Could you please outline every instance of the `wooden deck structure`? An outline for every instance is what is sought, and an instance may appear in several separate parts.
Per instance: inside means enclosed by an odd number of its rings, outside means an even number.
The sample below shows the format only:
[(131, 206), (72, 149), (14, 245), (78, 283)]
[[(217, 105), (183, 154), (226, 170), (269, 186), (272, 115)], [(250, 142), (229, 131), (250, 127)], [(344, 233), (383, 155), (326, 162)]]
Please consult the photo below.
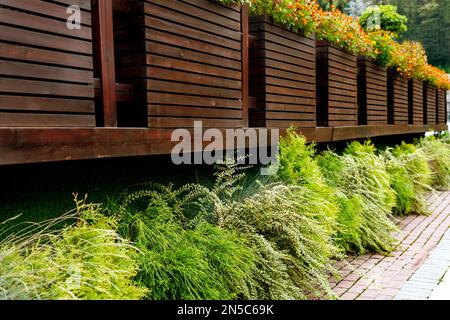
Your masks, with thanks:
[[(426, 85), (408, 85), (407, 81), (365, 60), (351, 55), (326, 43), (306, 38), (275, 25), (267, 17), (249, 18), (247, 7), (225, 7), (211, 0), (31, 0), (26, 1), (0, 0), (0, 165), (101, 158), (167, 154), (172, 150), (171, 134), (174, 128), (192, 128), (194, 121), (202, 121), (205, 128), (279, 128), (283, 130), (294, 124), (310, 141), (328, 142), (370, 137), (424, 133), (430, 129), (446, 130), (446, 93)], [(81, 28), (67, 28), (68, 5), (77, 5), (81, 11)]]

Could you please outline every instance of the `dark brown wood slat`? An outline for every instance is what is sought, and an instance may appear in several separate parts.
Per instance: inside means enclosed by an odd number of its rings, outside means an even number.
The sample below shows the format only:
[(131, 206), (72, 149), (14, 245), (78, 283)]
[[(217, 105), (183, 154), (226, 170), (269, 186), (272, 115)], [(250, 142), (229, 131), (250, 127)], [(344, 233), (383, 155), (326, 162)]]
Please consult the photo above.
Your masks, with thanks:
[(194, 118), (169, 117), (156, 117), (154, 116), (149, 118), (149, 128), (194, 128), (194, 121), (201, 121), (204, 128), (242, 128), (243, 125), (242, 120), (226, 119), (213, 119), (196, 117)]
[(93, 61), (91, 56), (80, 56), (75, 54), (58, 52), (44, 49), (40, 49), (17, 45), (8, 44), (4, 43), (0, 43), (0, 58), (19, 60), (47, 64), (51, 64), (76, 68), (80, 68), (92, 70), (93, 68)]
[(27, 28), (34, 29), (40, 32), (49, 32), (58, 34), (64, 36), (74, 37), (83, 39), (88, 41), (92, 40), (92, 32), (91, 28), (84, 26), (81, 29), (71, 30), (66, 27), (66, 21), (61, 21), (49, 18), (38, 16), (34, 16), (30, 17), (30, 15), (26, 13), (3, 8), (0, 7), (0, 22), (6, 24), (12, 25), (17, 27), (21, 27), (26, 26)]
[(390, 124), (408, 124), (409, 120), (409, 102), (408, 98), (409, 94), (408, 85), (408, 80), (401, 77), (397, 75), (391, 71), (389, 71), (388, 76), (388, 119)]
[[(26, 2), (0, 0), (0, 126), (15, 127), (27, 126), (44, 127), (95, 127), (95, 114), (93, 78), (92, 29), (85, 24), (81, 30), (69, 30), (66, 25), (67, 13), (67, 5), (63, 2), (55, 3), (31, 0)], [(83, 0), (75, 0), (70, 2), (83, 8), (82, 17), (91, 22), (90, 4)]]
[(0, 109), (6, 110), (23, 111), (35, 111), (56, 112), (79, 113), (94, 113), (94, 101), (90, 100), (82, 100), (62, 98), (46, 97), (32, 97), (26, 96), (0, 95)]
[[(180, 35), (197, 40), (198, 40), (213, 44), (226, 48), (233, 49), (239, 51), (241, 50), (240, 43), (239, 41), (232, 40), (213, 34), (207, 32), (207, 30), (203, 31), (176, 24), (174, 22), (156, 18), (149, 16), (145, 16), (145, 25), (150, 26), (156, 29)], [(146, 32), (150, 33), (152, 29), (147, 29)]]
[(0, 0), (0, 5), (6, 6), (17, 9), (32, 13), (37, 13), (51, 17), (59, 20), (66, 21), (68, 17), (66, 10), (68, 5), (78, 5), (86, 10), (82, 12), (82, 24), (90, 26), (92, 23), (91, 13), (89, 12), (90, 4), (90, 0), (67, 0), (68, 4), (65, 6), (49, 2), (40, 0), (29, 0), (25, 1), (9, 0)]
[(93, 71), (71, 69), (59, 67), (55, 67), (46, 65), (34, 64), (10, 61), (0, 60), (0, 75), (7, 76), (11, 76), (25, 78), (34, 78), (48, 80), (56, 80), (66, 82), (74, 82), (90, 84), (92, 83), (93, 75)]
[[(274, 25), (265, 17), (250, 17), (250, 33), (256, 43), (250, 50), (250, 96), (257, 96), (258, 109), (250, 112), (250, 125), (272, 127), (276, 125), (285, 128), (291, 125), (304, 126), (315, 126), (315, 92), (316, 88), (315, 73), (315, 48), (307, 45), (315, 43), (299, 35)], [(306, 118), (309, 121), (298, 121)]]
[(437, 110), (437, 123), (440, 124), (446, 124), (447, 122), (447, 112), (446, 108), (447, 104), (446, 100), (447, 92), (444, 90), (438, 89), (437, 92), (437, 104), (436, 102)]
[(0, 115), (0, 127), (10, 127), (12, 123), (16, 127), (41, 127), (44, 123), (46, 127), (91, 127), (95, 126), (95, 119), (90, 115), (62, 114), (41, 114), (19, 113), (14, 113), (2, 112)]
[(232, 79), (241, 80), (241, 72), (239, 71), (221, 68), (213, 66), (206, 65), (201, 63), (188, 61), (149, 54), (147, 56), (147, 65), (152, 66), (161, 67), (171, 69), (175, 69), (183, 71), (202, 74), (227, 78)]
[(150, 32), (145, 32), (146, 38), (150, 42), (157, 42), (182, 48), (189, 49), (225, 58), (234, 60), (239, 62), (241, 59), (240, 52), (235, 50), (218, 46), (197, 40), (187, 38), (182, 35), (178, 35), (172, 34), (162, 31), (151, 29)]
[(21, 28), (9, 27), (5, 25), (0, 25), (0, 41), (7, 41), (16, 43), (20, 45), (34, 46), (47, 48), (51, 50), (57, 50), (80, 54), (88, 55), (92, 55), (92, 42), (47, 34), (39, 32), (26, 30)]
[[(231, 39), (240, 43), (240, 34), (235, 31), (240, 31), (240, 27), (239, 23), (235, 24), (233, 30), (220, 26), (217, 21), (207, 21), (198, 18), (198, 16), (190, 16), (190, 10), (184, 11), (182, 7), (183, 2), (177, 1), (173, 2), (165, 0), (165, 1), (152, 0), (148, 3), (147, 3), (144, 10), (145, 14), (153, 16), (179, 25), (183, 25), (189, 27), (193, 27), (193, 30), (203, 32), (207, 29), (210, 34), (220, 35), (219, 36)], [(220, 18), (220, 16), (216, 16), (217, 20), (231, 21), (230, 19)], [(205, 15), (211, 18), (214, 16), (209, 13), (207, 15), (203, 9), (202, 11)], [(160, 5), (165, 5), (168, 7), (163, 7)], [(193, 8), (192, 6), (188, 6), (188, 8)]]
[(424, 111), (427, 111), (423, 114), (426, 115), (426, 124), (431, 125), (435, 125), (436, 123), (436, 88), (428, 84), (424, 84)]
[(316, 72), (317, 76), (317, 97), (318, 101), (317, 114), (318, 125), (326, 127), (357, 125), (357, 57), (347, 53), (339, 49), (335, 48), (329, 43), (325, 41), (317, 41), (317, 68)]
[(360, 58), (358, 58), (358, 66), (359, 70), (358, 75), (358, 103), (359, 107), (358, 112), (358, 121), (360, 125), (373, 125), (388, 124), (388, 104), (387, 69), (376, 65), (375, 62), (363, 57)]
[[(119, 51), (123, 51), (124, 59), (120, 61), (119, 78), (140, 83), (136, 87), (137, 94), (146, 97), (141, 104), (145, 106), (148, 117), (148, 125), (153, 128), (169, 128), (191, 126), (192, 119), (205, 120), (204, 126), (227, 125), (234, 127), (238, 124), (242, 125), (245, 117), (244, 104), (246, 100), (244, 96), (243, 71), (243, 41), (241, 25), (241, 13), (234, 8), (229, 8), (207, 0), (196, 1), (192, 0), (150, 0), (136, 3), (133, 9), (135, 24), (140, 25), (142, 29), (142, 34), (123, 25)], [(130, 47), (127, 38), (131, 37), (135, 43)], [(147, 48), (145, 56), (139, 51), (142, 47)]]
[(423, 90), (424, 92), (423, 86), (423, 82), (415, 79), (409, 81), (409, 113), (410, 111), (409, 122), (411, 124), (424, 124), (424, 111)]
[(226, 58), (218, 57), (217, 55), (213, 55), (206, 49), (211, 49), (211, 45), (210, 47), (204, 49), (209, 52), (207, 54), (191, 50), (187, 48), (176, 47), (155, 42), (151, 41), (147, 41), (147, 52), (155, 54), (167, 56), (190, 61), (213, 65), (218, 67), (231, 69), (239, 71), (241, 70), (241, 62), (238, 60), (234, 60)]

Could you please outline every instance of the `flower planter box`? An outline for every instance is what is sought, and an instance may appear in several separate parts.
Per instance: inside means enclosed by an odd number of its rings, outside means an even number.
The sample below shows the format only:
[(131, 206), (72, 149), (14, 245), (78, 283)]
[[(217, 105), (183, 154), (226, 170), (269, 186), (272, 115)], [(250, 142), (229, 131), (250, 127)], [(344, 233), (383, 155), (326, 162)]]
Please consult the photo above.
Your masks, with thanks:
[(398, 75), (390, 69), (388, 72), (388, 120), (389, 124), (409, 124), (409, 100), (408, 102), (409, 95), (408, 84), (408, 80)]
[(409, 81), (409, 123), (411, 124), (420, 125), (424, 124), (424, 120), (423, 89), (423, 82), (419, 80), (413, 79)]
[(254, 45), (250, 52), (250, 96), (256, 97), (256, 109), (250, 110), (250, 126), (257, 127), (267, 127), (286, 128), (293, 125), (299, 127), (316, 127), (316, 76), (315, 39), (304, 37), (275, 25), (265, 16), (250, 17), (250, 34), (254, 39)]
[(68, 6), (62, 2), (30, 1), (1, 1), (0, 12), (1, 19), (0, 24), (0, 127), (91, 127), (95, 125), (95, 116), (93, 62), (93, 50), (90, 1), (74, 0), (70, 4), (79, 5), (82, 10), (82, 28), (73, 30), (67, 28), (66, 21), (69, 16), (66, 11)]
[(358, 126), (357, 93), (357, 57), (331, 45), (328, 41), (317, 41), (317, 94), (318, 102), (317, 115), (318, 125), (327, 127)]
[(243, 127), (242, 37), (241, 9), (237, 7), (227, 7), (208, 0), (149, 0), (133, 2), (131, 10), (133, 20), (128, 29), (126, 24), (120, 26), (122, 41), (118, 40), (118, 59), (119, 69), (118, 76), (120, 81), (134, 84), (136, 97), (134, 107), (150, 128), (165, 128), (194, 127), (194, 121), (202, 121), (204, 127), (225, 128)]
[(379, 66), (372, 60), (365, 57), (358, 57), (358, 83), (359, 125), (386, 125), (388, 121), (387, 92), (387, 68)]
[(447, 102), (446, 100), (447, 94), (446, 90), (444, 90), (438, 89), (436, 93), (437, 100), (436, 104), (437, 116), (437, 123), (440, 124), (446, 124), (447, 122)]
[(431, 125), (436, 124), (436, 88), (426, 83), (425, 83), (423, 87), (424, 93), (424, 108), (425, 120), (425, 124)]

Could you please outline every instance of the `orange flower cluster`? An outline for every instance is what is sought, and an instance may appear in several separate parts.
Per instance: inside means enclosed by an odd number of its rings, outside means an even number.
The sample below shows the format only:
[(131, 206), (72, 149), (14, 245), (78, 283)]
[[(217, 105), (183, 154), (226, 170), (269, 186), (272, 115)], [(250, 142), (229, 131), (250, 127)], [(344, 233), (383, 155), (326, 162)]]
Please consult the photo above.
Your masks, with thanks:
[(427, 56), (424, 48), (421, 43), (409, 41), (406, 41), (400, 44), (396, 43), (394, 49), (390, 66), (394, 68), (401, 76), (408, 78), (413, 78), (425, 81), (441, 89), (450, 90), (450, 81), (447, 74), (442, 70), (427, 63)]
[(406, 41), (400, 44), (395, 42), (392, 58), (392, 62), (390, 64), (400, 75), (406, 78), (420, 78), (418, 71), (422, 68), (427, 64), (427, 58), (425, 50), (421, 43), (409, 41)]
[(313, 18), (318, 10), (319, 6), (316, 0), (248, 0), (252, 14), (259, 15), (269, 15), (275, 23), (283, 26), (292, 31), (307, 35), (312, 34), (315, 30), (315, 22)]
[(317, 10), (314, 17), (316, 24), (316, 32), (318, 40), (326, 40), (354, 54), (366, 56), (374, 58), (376, 57), (373, 44), (368, 35), (362, 28), (357, 19), (348, 16), (332, 6), (332, 11)]
[(425, 81), (440, 89), (446, 90), (450, 90), (450, 80), (448, 75), (442, 70), (438, 68), (428, 64), (426, 64), (426, 65), (419, 69), (418, 74), (421, 80)]

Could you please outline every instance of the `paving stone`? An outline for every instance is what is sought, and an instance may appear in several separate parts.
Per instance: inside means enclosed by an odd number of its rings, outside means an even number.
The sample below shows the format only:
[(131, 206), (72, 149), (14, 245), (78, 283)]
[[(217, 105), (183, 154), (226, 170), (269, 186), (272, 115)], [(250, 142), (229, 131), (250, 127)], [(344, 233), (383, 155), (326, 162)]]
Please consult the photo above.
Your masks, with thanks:
[(337, 295), (346, 300), (356, 299), (385, 300), (418, 300), (427, 299), (438, 284), (440, 280), (449, 268), (450, 262), (450, 192), (436, 192), (429, 195), (430, 208), (431, 216), (412, 215), (399, 219), (398, 224), (401, 231), (396, 233), (395, 237), (399, 241), (396, 249), (389, 257), (381, 254), (367, 254), (359, 257), (351, 256), (346, 260), (352, 267), (346, 266), (343, 262), (336, 264), (343, 276), (343, 281), (336, 285), (335, 290)]

